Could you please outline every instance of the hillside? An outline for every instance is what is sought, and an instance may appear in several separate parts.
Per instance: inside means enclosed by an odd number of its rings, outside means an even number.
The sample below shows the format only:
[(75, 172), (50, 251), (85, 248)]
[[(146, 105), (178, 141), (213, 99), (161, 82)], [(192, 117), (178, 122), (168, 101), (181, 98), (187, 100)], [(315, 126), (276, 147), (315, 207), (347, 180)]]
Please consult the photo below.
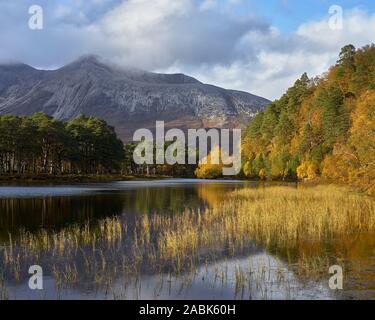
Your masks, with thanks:
[(351, 44), (343, 48), (336, 64), (325, 74), (319, 78), (309, 79), (305, 73), (282, 97), (271, 104), (262, 112), (257, 115), (247, 128), (244, 138), (243, 149), (244, 159), (243, 172), (247, 177), (269, 179), (278, 179), (297, 178), (309, 180), (315, 179), (320, 177), (359, 186), (371, 192), (375, 191), (375, 45), (372, 45), (356, 50)]

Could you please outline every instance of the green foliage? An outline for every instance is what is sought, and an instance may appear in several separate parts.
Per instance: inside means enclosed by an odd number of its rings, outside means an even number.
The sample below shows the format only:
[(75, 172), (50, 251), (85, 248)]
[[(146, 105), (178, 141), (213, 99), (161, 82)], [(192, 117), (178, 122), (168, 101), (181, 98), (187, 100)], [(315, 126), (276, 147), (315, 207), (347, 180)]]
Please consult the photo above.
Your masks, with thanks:
[(314, 144), (314, 134), (313, 129), (310, 123), (306, 123), (303, 130), (302, 136), (300, 141), (299, 146), (298, 154), (301, 156), (302, 156), (306, 153), (310, 152)]
[(289, 143), (293, 136), (295, 132), (295, 128), (293, 123), (289, 117), (289, 116), (286, 110), (283, 110), (280, 115), (280, 117), (277, 125), (275, 129), (275, 134), (281, 144), (285, 144)]
[(276, 104), (270, 104), (266, 109), (263, 115), (262, 123), (260, 129), (261, 134), (262, 132), (262, 136), (265, 141), (271, 141), (274, 135), (275, 129), (278, 123), (278, 119), (277, 106)]
[(257, 114), (249, 125), (246, 131), (246, 136), (248, 136), (251, 138), (259, 138), (261, 134), (261, 129), (263, 122), (264, 113), (262, 112), (261, 112)]
[(105, 121), (94, 117), (86, 117), (82, 115), (77, 118), (72, 120), (66, 124), (66, 128), (70, 135), (74, 138), (76, 145), (76, 164), (86, 172), (91, 172), (98, 168), (104, 169), (105, 168), (113, 168), (118, 169), (121, 161), (124, 157), (123, 144), (117, 137), (113, 127), (107, 125)]
[(343, 65), (347, 67), (349, 66), (350, 68), (353, 64), (354, 66), (354, 60), (356, 53), (356, 48), (351, 44), (344, 46), (341, 50), (340, 54), (339, 55), (339, 59), (337, 62), (338, 65)]
[(334, 85), (332, 85), (327, 88), (321, 90), (317, 100), (317, 102), (322, 110), (322, 127), (323, 133), (324, 145), (327, 149), (331, 150), (339, 137), (344, 137), (347, 133), (350, 125), (349, 120), (349, 115), (344, 104), (344, 98), (343, 94), (339, 88)]
[(124, 156), (122, 143), (117, 137), (115, 131), (102, 120), (92, 117), (81, 116), (65, 124), (43, 113), (37, 113), (29, 117), (21, 117), (6, 115), (0, 117), (0, 173), (44, 173), (49, 174), (72, 173), (102, 173), (117, 170)]

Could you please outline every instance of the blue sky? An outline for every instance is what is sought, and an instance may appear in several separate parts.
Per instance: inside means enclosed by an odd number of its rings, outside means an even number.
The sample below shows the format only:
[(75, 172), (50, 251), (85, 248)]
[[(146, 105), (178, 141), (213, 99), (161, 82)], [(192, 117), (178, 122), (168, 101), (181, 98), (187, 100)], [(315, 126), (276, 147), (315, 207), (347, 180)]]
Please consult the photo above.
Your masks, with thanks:
[[(255, 14), (264, 17), (273, 25), (285, 32), (292, 32), (297, 29), (300, 25), (308, 21), (319, 19), (327, 15), (329, 6), (338, 5), (343, 7), (343, 9), (360, 8), (366, 11), (375, 12), (375, 1), (371, 0), (304, 0), (300, 1), (296, 0), (242, 0), (232, 1), (237, 5), (228, 6), (228, 0), (216, 0), (217, 7), (221, 7), (224, 10), (229, 10), (238, 15)], [(196, 0), (197, 3), (201, 3), (205, 0)]]
[[(271, 99), (279, 97), (305, 71), (311, 76), (321, 75), (335, 62), (342, 46), (351, 43), (357, 47), (373, 43), (375, 39), (375, 0), (268, 0), (264, 1), (246, 0), (22, 0), (14, 1), (0, 0), (0, 42), (2, 46), (0, 53), (0, 63), (20, 61), (39, 68), (57, 68), (86, 54), (95, 54), (120, 65), (136, 67), (156, 72), (185, 73), (195, 77), (204, 82), (228, 88), (251, 92)], [(43, 10), (43, 30), (31, 30), (28, 25), (30, 17), (28, 10), (32, 4), (39, 4)], [(333, 5), (340, 5), (343, 11), (341, 28), (332, 28), (329, 8)]]
[(328, 14), (328, 8), (332, 5), (338, 5), (342, 6), (344, 10), (356, 7), (372, 12), (375, 12), (375, 1), (371, 0), (307, 0), (298, 1), (296, 0), (268, 0), (264, 1), (248, 0), (240, 1), (240, 4), (237, 8), (237, 13), (241, 14), (245, 12), (254, 12), (257, 14), (262, 15), (269, 19), (270, 23), (277, 27), (281, 30), (286, 32), (290, 32), (295, 30), (303, 23), (321, 18)]

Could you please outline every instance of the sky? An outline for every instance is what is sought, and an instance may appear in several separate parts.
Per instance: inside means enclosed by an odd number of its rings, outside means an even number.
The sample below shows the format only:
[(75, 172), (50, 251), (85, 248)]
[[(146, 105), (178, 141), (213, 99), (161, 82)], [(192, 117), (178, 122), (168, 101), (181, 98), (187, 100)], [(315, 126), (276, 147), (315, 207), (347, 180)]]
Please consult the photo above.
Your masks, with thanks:
[[(359, 47), (375, 42), (375, 1), (371, 0), (302, 0), (269, 0), (265, 1), (245, 0), (20, 0), (14, 1), (0, 0), (0, 63), (21, 62), (43, 69), (55, 69), (86, 54), (95, 54), (120, 65), (136, 67), (150, 71), (172, 73), (185, 73), (204, 82), (227, 88), (246, 91), (271, 99), (278, 98), (305, 71), (311, 77), (321, 75), (336, 61), (341, 47), (350, 43)], [(28, 11), (34, 4), (43, 10), (41, 19), (40, 11)]]

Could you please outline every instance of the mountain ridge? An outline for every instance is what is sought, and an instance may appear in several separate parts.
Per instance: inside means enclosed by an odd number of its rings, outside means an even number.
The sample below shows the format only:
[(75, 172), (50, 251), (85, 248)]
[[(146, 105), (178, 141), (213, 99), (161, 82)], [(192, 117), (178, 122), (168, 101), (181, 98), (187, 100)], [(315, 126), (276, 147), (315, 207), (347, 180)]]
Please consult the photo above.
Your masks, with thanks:
[(0, 114), (29, 115), (36, 112), (44, 112), (60, 120), (66, 121), (76, 117), (80, 114), (90, 115), (100, 117), (115, 127), (118, 134), (125, 142), (130, 141), (134, 131), (139, 128), (153, 128), (156, 120), (164, 120), (167, 127), (176, 127), (185, 130), (189, 128), (209, 128), (213, 127), (226, 128), (243, 127), (257, 112), (265, 107), (270, 101), (243, 91), (229, 90), (203, 83), (192, 77), (182, 74), (169, 74), (155, 73), (133, 68), (124, 68), (108, 62), (104, 62), (100, 57), (89, 55), (80, 58), (56, 70), (40, 70), (21, 63), (4, 65), (0, 65)]

